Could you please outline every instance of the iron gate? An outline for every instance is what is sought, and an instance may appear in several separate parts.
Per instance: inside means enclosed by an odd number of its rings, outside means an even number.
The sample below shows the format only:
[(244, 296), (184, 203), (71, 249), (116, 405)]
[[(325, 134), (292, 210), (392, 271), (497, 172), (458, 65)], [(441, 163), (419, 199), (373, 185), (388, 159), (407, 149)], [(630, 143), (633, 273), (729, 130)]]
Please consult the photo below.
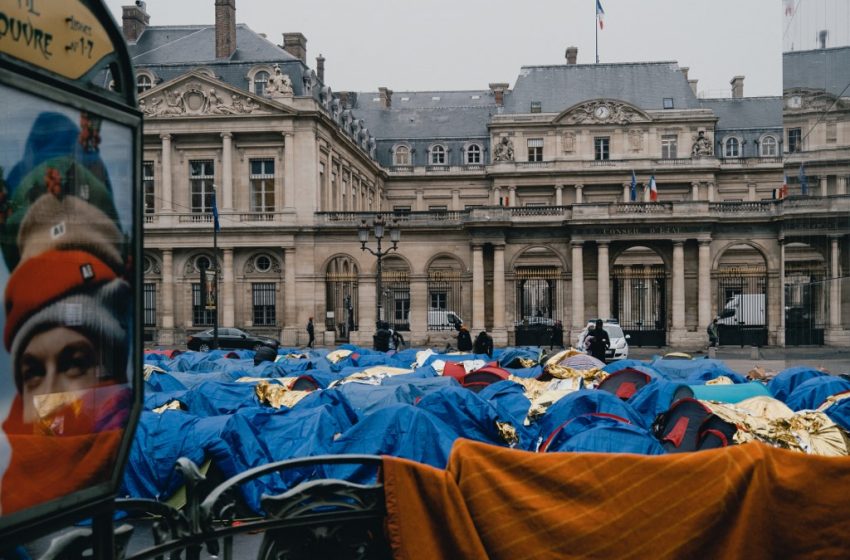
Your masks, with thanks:
[(405, 270), (389, 270), (383, 269), (382, 278), (384, 319), (394, 331), (409, 331), (410, 295), (409, 273)]
[(667, 317), (666, 300), (666, 274), (662, 264), (648, 267), (630, 266), (615, 266), (612, 277), (612, 310), (625, 334), (629, 336), (629, 344), (636, 346), (654, 346), (661, 347), (666, 344)]
[(524, 267), (515, 269), (516, 301), (515, 324), (515, 344), (519, 346), (527, 345), (538, 346), (550, 345), (555, 346), (563, 346), (563, 328), (562, 324), (563, 302), (563, 284), (560, 270), (556, 267)]
[(720, 268), (717, 273), (717, 289), (719, 345), (740, 345), (763, 346), (767, 344), (767, 274), (765, 266), (737, 266)]
[(358, 329), (358, 319), (357, 315), (358, 303), (358, 285), (357, 274), (353, 272), (327, 272), (326, 277), (326, 309), (333, 314), (326, 314), (326, 329), (336, 331), (337, 341), (346, 342), (350, 340), (350, 332)]
[(451, 319), (455, 317), (462, 318), (462, 271), (454, 270), (438, 269), (429, 271), (427, 288), (428, 294), (428, 303), (427, 330), (454, 330), (455, 326)]
[(795, 345), (823, 345), (828, 303), (826, 285), (824, 281), (826, 270), (824, 266), (813, 263), (786, 263), (784, 284), (785, 296), (785, 344), (790, 346)]

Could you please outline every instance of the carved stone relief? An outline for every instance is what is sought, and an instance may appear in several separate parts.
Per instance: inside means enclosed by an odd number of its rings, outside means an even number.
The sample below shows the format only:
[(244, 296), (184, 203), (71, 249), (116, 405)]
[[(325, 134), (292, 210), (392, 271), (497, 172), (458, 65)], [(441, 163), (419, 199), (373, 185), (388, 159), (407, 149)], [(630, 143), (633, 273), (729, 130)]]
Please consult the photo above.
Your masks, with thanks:
[(693, 141), (691, 153), (692, 157), (711, 156), (713, 153), (713, 144), (711, 138), (703, 131), (699, 131), (697, 136), (693, 136)]
[(293, 96), (293, 89), (291, 80), (289, 76), (281, 72), (279, 65), (274, 65), (274, 73), (269, 77), (266, 88), (264, 92), (265, 96), (274, 99), (278, 99)]
[(510, 161), (514, 161), (514, 147), (512, 141), (506, 136), (502, 136), (496, 145), (493, 150), (493, 162)]
[(571, 153), (575, 151), (576, 137), (576, 133), (569, 131), (563, 134), (562, 141), (563, 151), (566, 153)]
[[(192, 82), (187, 85), (169, 90), (159, 95), (148, 97), (139, 101), (139, 106), (145, 115), (157, 117), (170, 116), (229, 115), (266, 113), (259, 104), (247, 96), (236, 93), (220, 94), (215, 87), (208, 87), (198, 82)], [(224, 101), (224, 96), (229, 97), (229, 104)]]
[(622, 103), (611, 101), (591, 101), (582, 104), (572, 110), (563, 118), (562, 122), (568, 124), (625, 124), (633, 122), (646, 122), (649, 120), (636, 109), (628, 105)]
[(643, 132), (639, 130), (634, 129), (628, 131), (628, 140), (630, 149), (634, 152), (640, 152), (643, 148)]

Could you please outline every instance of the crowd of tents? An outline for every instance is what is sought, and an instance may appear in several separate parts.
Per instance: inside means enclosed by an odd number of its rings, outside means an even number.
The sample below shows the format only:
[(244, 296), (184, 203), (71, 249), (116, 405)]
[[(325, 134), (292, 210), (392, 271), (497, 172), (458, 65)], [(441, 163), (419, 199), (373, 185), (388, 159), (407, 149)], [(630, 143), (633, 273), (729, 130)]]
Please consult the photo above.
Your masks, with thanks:
[[(531, 452), (619, 452), (655, 455), (690, 452), (757, 441), (810, 454), (841, 456), (850, 450), (850, 384), (848, 378), (807, 367), (793, 367), (777, 373), (768, 381), (751, 379), (733, 371), (720, 360), (659, 357), (646, 361), (626, 360), (605, 364), (572, 349), (546, 355), (537, 347), (497, 349), (493, 355), (442, 354), (429, 350), (408, 349), (391, 354), (348, 345), (333, 350), (280, 349), (272, 361), (255, 361), (253, 351), (146, 352), (144, 406), (123, 478), (122, 495), (167, 500), (184, 484), (174, 467), (178, 457), (188, 457), (215, 477), (228, 478), (253, 467), (292, 458), (329, 454), (393, 455), (444, 469), (453, 443), (460, 437)], [(356, 480), (366, 476), (358, 467), (334, 465), (265, 476), (242, 486), (245, 506), (259, 512), (262, 494), (280, 494), (307, 477), (326, 476)]]

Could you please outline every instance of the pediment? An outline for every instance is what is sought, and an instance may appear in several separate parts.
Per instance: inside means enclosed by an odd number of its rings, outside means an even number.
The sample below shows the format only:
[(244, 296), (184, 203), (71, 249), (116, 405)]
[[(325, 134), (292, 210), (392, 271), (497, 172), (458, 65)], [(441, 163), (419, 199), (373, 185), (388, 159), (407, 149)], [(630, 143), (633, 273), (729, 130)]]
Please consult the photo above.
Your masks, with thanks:
[(823, 90), (806, 88), (794, 88), (783, 91), (783, 95), (785, 108), (791, 111), (807, 112), (811, 111), (820, 112), (850, 109), (850, 103), (844, 98), (840, 98)]
[(567, 109), (561, 113), (552, 121), (556, 124), (594, 124), (598, 125), (611, 124), (625, 125), (631, 123), (648, 122), (652, 120), (647, 113), (628, 103), (619, 100), (609, 99), (597, 99), (579, 103)]
[(172, 118), (245, 115), (268, 115), (278, 113), (294, 113), (293, 109), (237, 88), (197, 71), (193, 71), (166, 82), (142, 93), (139, 97), (139, 106), (146, 118)]

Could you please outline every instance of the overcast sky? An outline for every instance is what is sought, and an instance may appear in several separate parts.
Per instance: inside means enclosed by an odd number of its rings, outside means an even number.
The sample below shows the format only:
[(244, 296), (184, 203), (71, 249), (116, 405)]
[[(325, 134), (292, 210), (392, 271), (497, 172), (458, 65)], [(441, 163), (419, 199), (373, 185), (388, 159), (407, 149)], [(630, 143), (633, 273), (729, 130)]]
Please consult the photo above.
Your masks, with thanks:
[(783, 48), (787, 51), (819, 48), (818, 36), (820, 31), (825, 29), (827, 33), (826, 47), (847, 46), (850, 42), (850, 0), (782, 0), (785, 14), (783, 21)]
[[(408, 0), (236, 0), (237, 20), (280, 44), (282, 32), (302, 31), (308, 40), (308, 64), (314, 68), (317, 54), (326, 56), (326, 80), (334, 90), (374, 91), (384, 85), (396, 91), (486, 89), (489, 82), (514, 82), (522, 65), (563, 64), (565, 47), (572, 45), (579, 47), (578, 62), (582, 64), (594, 62), (595, 0), (423, 0), (416, 2)], [(674, 60), (690, 68), (690, 77), (699, 80), (698, 90), (711, 97), (730, 96), (730, 78), (745, 75), (745, 95), (781, 95), (781, 56), (785, 17), (783, 0), (600, 0), (605, 11), (604, 30), (599, 31), (600, 62), (620, 62)], [(147, 0), (152, 25), (211, 24), (214, 20), (214, 0)], [(125, 0), (106, 0), (119, 22)]]

